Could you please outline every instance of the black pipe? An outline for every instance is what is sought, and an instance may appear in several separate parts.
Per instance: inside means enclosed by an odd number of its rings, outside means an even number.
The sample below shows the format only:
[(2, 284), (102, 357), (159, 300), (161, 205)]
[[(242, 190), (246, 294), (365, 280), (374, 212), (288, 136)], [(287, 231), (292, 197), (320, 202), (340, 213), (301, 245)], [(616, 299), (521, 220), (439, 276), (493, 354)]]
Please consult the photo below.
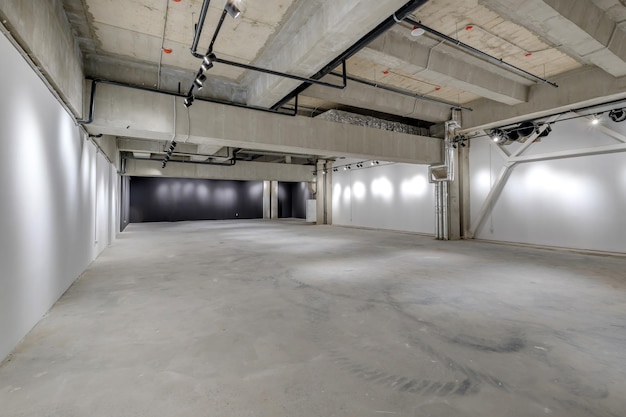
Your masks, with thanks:
[(210, 45), (208, 49), (207, 54), (208, 55), (213, 52), (214, 45), (221, 30), (223, 24), (226, 17), (227, 13), (226, 9), (224, 9), (221, 16), (211, 41)]
[[(421, 94), (419, 94), (389, 86), (372, 82), (368, 80), (355, 77), (351, 76), (347, 76), (348, 80), (352, 81), (373, 87), (385, 90), (410, 97), (416, 98), (421, 100), (428, 101), (440, 104), (449, 106), (454, 109), (458, 109), (462, 110), (473, 111), (473, 109), (471, 108), (452, 103), (444, 100), (434, 98)], [(341, 77), (343, 75), (333, 72), (329, 74), (337, 77)]]
[(95, 101), (96, 85), (97, 81), (96, 80), (92, 80), (91, 86), (90, 103), (89, 110), (89, 114), (87, 119), (77, 120), (77, 123), (83, 125), (90, 124), (93, 122), (95, 107)]
[[(320, 79), (331, 72), (340, 64), (353, 56), (379, 36), (395, 25), (397, 21), (401, 21), (418, 8), (424, 5), (429, 0), (413, 0), (408, 2), (391, 16), (387, 18), (380, 24), (332, 61), (317, 73), (310, 78), (315, 79)], [(285, 104), (308, 88), (311, 84), (302, 84), (291, 92), (270, 108), (275, 109), (282, 107)]]
[(403, 20), (412, 25), (418, 27), (431, 34), (466, 50), (483, 59), (496, 65), (503, 67), (527, 78), (556, 87), (559, 87), (556, 83), (549, 81), (513, 65), (505, 62), (497, 58), (471, 46), (449, 36), (435, 30), (417, 21), (406, 16)]
[[(100, 83), (134, 89), (144, 91), (167, 95), (177, 97), (186, 98), (190, 95), (160, 90), (153, 88), (126, 83), (102, 79), (91, 79), (92, 83), (90, 99), (90, 107), (88, 119), (81, 120), (77, 120), (77, 123), (83, 125), (91, 124), (94, 118), (96, 85)], [(235, 107), (281, 115), (296, 117), (298, 109), (296, 100), (296, 107), (293, 111), (288, 113), (283, 111), (276, 110), (260, 107), (214, 99), (199, 97), (194, 97), (194, 100), (219, 104)]]
[[(193, 161), (171, 160), (167, 161), (167, 163), (175, 163), (194, 164), (201, 165), (224, 166), (232, 166), (236, 165), (236, 158), (232, 158), (227, 162), (222, 163), (202, 161)], [(132, 156), (124, 156), (123, 159), (130, 160), (137, 160), (157, 162), (164, 162), (161, 160), (153, 159), (139, 158)]]
[(195, 57), (202, 58), (202, 56), (196, 52), (201, 34), (204, 25), (210, 2), (210, 0), (204, 0), (202, 8), (200, 14), (199, 20), (197, 24), (191, 49), (190, 48), (191, 52)]
[[(338, 85), (326, 82), (320, 81), (316, 79), (308, 78), (280, 72), (254, 66), (246, 64), (240, 63), (235, 62), (216, 57), (213, 62), (215, 62), (227, 65), (268, 74), (296, 80), (301, 81), (307, 84), (315, 84), (333, 88), (338, 89), (344, 89), (347, 84), (344, 77), (344, 81), (343, 85)], [(344, 72), (344, 76), (347, 77), (345, 73), (346, 69), (345, 62), (343, 68)]]

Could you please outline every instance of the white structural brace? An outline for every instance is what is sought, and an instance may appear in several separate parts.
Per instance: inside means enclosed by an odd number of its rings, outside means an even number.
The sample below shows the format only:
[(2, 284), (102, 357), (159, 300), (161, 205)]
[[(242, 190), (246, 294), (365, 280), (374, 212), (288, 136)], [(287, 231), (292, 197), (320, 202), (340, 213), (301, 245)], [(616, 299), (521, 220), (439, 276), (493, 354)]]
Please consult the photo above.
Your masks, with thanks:
[[(526, 143), (509, 156), (505, 157), (505, 163), (495, 183), (492, 187), (477, 217), (473, 223), (469, 231), (468, 238), (474, 238), (477, 232), (482, 225), (487, 215), (499, 197), (507, 181), (516, 165), (524, 163), (569, 158), (622, 152), (626, 152), (626, 136), (612, 130), (605, 126), (598, 125), (596, 128), (600, 130), (604, 133), (620, 142), (619, 144), (577, 149), (533, 155), (523, 156), (522, 155), (547, 127), (551, 123), (556, 122), (560, 115), (556, 115), (547, 120), (543, 126), (528, 139)], [(508, 155), (504, 150), (499, 154)], [(494, 143), (494, 146), (501, 147)]]

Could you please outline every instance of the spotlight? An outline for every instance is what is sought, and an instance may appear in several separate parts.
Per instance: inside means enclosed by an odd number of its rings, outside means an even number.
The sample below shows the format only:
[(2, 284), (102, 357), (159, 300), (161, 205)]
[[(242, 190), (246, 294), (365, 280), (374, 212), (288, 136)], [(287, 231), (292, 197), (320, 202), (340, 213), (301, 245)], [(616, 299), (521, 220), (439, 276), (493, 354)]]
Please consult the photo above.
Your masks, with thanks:
[(466, 146), (466, 141), (464, 140), (460, 142), (461, 146), (461, 147), (465, 148)]
[(194, 81), (195, 86), (200, 90), (203, 88), (203, 85), (206, 80), (206, 75), (202, 74), (198, 76)]
[(493, 141), (499, 144), (501, 144), (507, 141), (506, 135), (504, 131), (500, 129), (497, 128), (492, 130), (490, 135)]
[(184, 101), (184, 105), (187, 109), (188, 108), (192, 105), (194, 101), (194, 97), (190, 95), (191, 96), (186, 97)]
[(204, 56), (203, 61), (201, 65), (202, 71), (205, 72), (212, 68), (213, 66), (213, 61), (215, 58), (215, 56), (212, 52), (211, 54)]
[(225, 9), (230, 15), (233, 19), (237, 19), (240, 16), (241, 12), (240, 10), (235, 3), (236, 3), (236, 0), (228, 0), (225, 6)]
[(593, 120), (592, 118), (591, 124), (594, 125), (594, 126), (599, 124), (599, 120), (600, 121), (598, 116), (596, 115), (594, 115)]
[(377, 166), (379, 163), (379, 161), (374, 161), (374, 162)]
[(326, 175), (328, 172), (328, 170), (326, 169), (323, 170), (323, 175)]
[(623, 109), (614, 109), (616, 110), (611, 110), (609, 113), (609, 118), (614, 122), (622, 122), (626, 120), (626, 111)]
[(333, 168), (333, 172), (338, 172), (338, 168)]
[(345, 165), (343, 168), (344, 171), (347, 171), (348, 169), (347, 165), (346, 167)]

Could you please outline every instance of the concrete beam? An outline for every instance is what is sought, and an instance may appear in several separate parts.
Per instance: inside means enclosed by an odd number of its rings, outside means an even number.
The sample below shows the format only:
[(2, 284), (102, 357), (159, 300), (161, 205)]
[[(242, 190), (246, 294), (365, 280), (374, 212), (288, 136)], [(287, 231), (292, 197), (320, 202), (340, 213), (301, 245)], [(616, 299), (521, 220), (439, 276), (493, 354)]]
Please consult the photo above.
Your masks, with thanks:
[(596, 65), (615, 77), (626, 76), (626, 25), (614, 22), (595, 2), (587, 0), (529, 0), (522, 2), (515, 0), (479, 0), (479, 2), (507, 19), (527, 28), (542, 37), (548, 40), (568, 55), (575, 57), (588, 64)]
[(220, 166), (185, 163), (170, 161), (164, 170), (161, 166), (162, 162), (158, 160), (139, 160), (127, 159), (126, 164), (125, 176), (154, 177), (191, 178), (256, 181), (306, 182), (314, 179), (313, 173), (315, 166), (279, 164), (239, 161), (233, 166)]
[[(344, 105), (362, 108), (433, 122), (440, 122), (449, 120), (451, 112), (450, 106), (425, 101), (353, 82), (348, 81), (348, 86), (342, 90), (332, 89), (320, 86), (312, 86), (304, 92), (303, 96), (339, 103)], [(339, 78), (326, 76), (325, 80), (336, 82)]]
[(531, 119), (543, 117), (552, 114), (626, 98), (626, 77), (616, 78), (611, 76), (600, 68), (588, 66), (554, 77), (554, 81), (558, 84), (559, 88), (552, 88), (541, 85), (531, 87), (529, 102), (513, 106), (506, 106), (487, 100), (476, 101), (468, 104), (475, 111), (463, 113), (464, 131), (471, 131), (496, 127)]
[(62, 1), (58, 0), (43, 1), (37, 0), (0, 0), (0, 23), (10, 34), (27, 54), (29, 59), (36, 65), (37, 69), (60, 97), (75, 117), (81, 118), (83, 114), (83, 75), (81, 54), (78, 45), (73, 36), (72, 30), (63, 9)]
[[(514, 74), (505, 72), (490, 64), (443, 44), (426, 45), (418, 41), (410, 40), (401, 32), (389, 31), (371, 43), (358, 54), (361, 57), (399, 71), (414, 75), (440, 85), (444, 85), (460, 89), (505, 104), (514, 105), (526, 101), (528, 97), (528, 89), (533, 83)], [(431, 41), (425, 37), (424, 41)]]
[(189, 134), (188, 143), (226, 146), (273, 151), (294, 154), (344, 156), (359, 158), (422, 164), (436, 163), (442, 160), (441, 140), (433, 138), (386, 131), (359, 126), (353, 126), (304, 117), (292, 117), (212, 103), (197, 101), (188, 110), (184, 108), (181, 97), (176, 99), (177, 120), (174, 124), (173, 97), (152, 92), (100, 83), (97, 88), (94, 122), (86, 127), (91, 133), (158, 140), (169, 140), (176, 125), (176, 134), (185, 137)]
[[(405, 4), (407, 0), (359, 0), (326, 1), (322, 0), (299, 0), (290, 18), (269, 45), (265, 47), (261, 55), (255, 62), (258, 66), (309, 77), (314, 74)], [(276, 103), (300, 84), (299, 82), (269, 75), (254, 73), (244, 77), (244, 84), (249, 86), (249, 103), (257, 106), (268, 107)]]
[[(149, 153), (158, 154), (166, 153), (169, 140), (158, 141), (138, 139), (118, 138), (117, 141), (117, 145), (120, 151)], [(198, 144), (184, 143), (178, 143), (176, 149), (177, 152), (190, 153), (198, 153)]]

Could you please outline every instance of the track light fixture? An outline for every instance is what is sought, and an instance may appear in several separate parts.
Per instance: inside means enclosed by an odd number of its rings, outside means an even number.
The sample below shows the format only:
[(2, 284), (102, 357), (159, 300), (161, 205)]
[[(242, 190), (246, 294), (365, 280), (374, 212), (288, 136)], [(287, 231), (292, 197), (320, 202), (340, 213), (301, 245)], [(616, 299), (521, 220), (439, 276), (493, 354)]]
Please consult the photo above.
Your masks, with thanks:
[(241, 14), (241, 10), (239, 8), (236, 3), (239, 3), (235, 0), (228, 0), (225, 6), (225, 9), (230, 15), (233, 19), (237, 19)]
[(333, 168), (333, 172), (338, 172), (338, 168)]
[(499, 144), (503, 144), (507, 141), (506, 134), (502, 129), (496, 128), (491, 131), (490, 135), (493, 141)]
[(624, 109), (614, 109), (609, 112), (609, 118), (614, 122), (622, 122), (626, 120), (626, 110)]
[(213, 62), (216, 57), (215, 54), (211, 53), (209, 54), (204, 56), (203, 61), (201, 65), (202, 71), (205, 72), (212, 68), (213, 66)]
[(196, 89), (200, 90), (203, 88), (204, 82), (205, 82), (207, 78), (206, 75), (202, 74), (201, 73), (194, 81), (194, 85), (198, 88)]
[(594, 126), (599, 124), (600, 120), (600, 115), (596, 114), (597, 115), (594, 115), (591, 121), (591, 124), (594, 125)]
[(184, 105), (187, 109), (188, 108), (192, 105), (194, 101), (194, 97), (191, 95), (187, 97), (186, 97), (184, 101)]

